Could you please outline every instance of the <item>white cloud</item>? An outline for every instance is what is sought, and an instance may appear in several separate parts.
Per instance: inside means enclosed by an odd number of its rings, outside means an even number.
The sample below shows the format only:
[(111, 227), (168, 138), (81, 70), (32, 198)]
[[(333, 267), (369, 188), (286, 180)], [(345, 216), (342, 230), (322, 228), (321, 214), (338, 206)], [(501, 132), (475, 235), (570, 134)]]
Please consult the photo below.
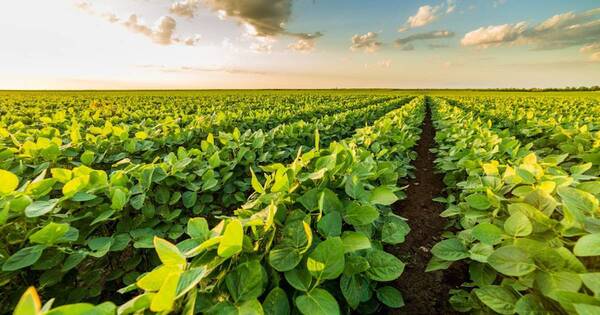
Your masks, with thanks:
[(251, 43), (250, 48), (253, 52), (259, 53), (270, 54), (272, 51), (273, 46), (271, 44), (267, 43), (255, 42), (256, 43)]
[(408, 18), (407, 23), (411, 28), (421, 27), (431, 23), (439, 17), (436, 15), (440, 8), (439, 6), (433, 7), (429, 5), (425, 5), (420, 7), (415, 15)]
[(369, 32), (362, 35), (357, 34), (352, 37), (351, 42), (352, 40), (352, 45), (350, 49), (353, 51), (362, 50), (371, 53), (375, 52), (380, 49), (383, 44), (377, 40), (378, 38), (378, 34), (374, 32)]
[(594, 61), (600, 62), (600, 42), (595, 42), (597, 43), (591, 43), (584, 46), (580, 48), (580, 52), (584, 54), (589, 55), (589, 60)]
[(418, 41), (438, 39), (454, 37), (455, 33), (450, 31), (444, 30), (439, 31), (435, 31), (419, 33), (397, 39), (395, 42), (396, 46), (400, 48), (405, 51), (414, 50), (414, 45), (413, 47), (412, 42)]
[(408, 30), (412, 28), (416, 28), (425, 26), (432, 23), (439, 18), (444, 15), (450, 14), (456, 10), (456, 4), (455, 0), (447, 0), (444, 2), (434, 6), (430, 5), (426, 5), (419, 7), (416, 13), (408, 18), (406, 22), (403, 26), (398, 29), (398, 32), (403, 32)]
[(461, 41), (461, 44), (465, 46), (476, 46), (485, 48), (493, 45), (497, 45), (508, 42), (511, 42), (515, 40), (525, 32), (526, 28), (526, 23), (524, 22), (513, 24), (507, 24), (483, 27), (467, 33)]
[(169, 10), (172, 14), (184, 17), (186, 17), (190, 18), (194, 16), (194, 12), (195, 12), (198, 6), (199, 2), (198, 0), (185, 0), (177, 2), (176, 2), (171, 5)]
[(315, 41), (310, 39), (300, 39), (296, 42), (288, 45), (288, 49), (301, 52), (310, 52), (314, 50), (315, 46)]
[(482, 27), (466, 34), (460, 42), (465, 46), (486, 47), (511, 43), (518, 44), (529, 45), (536, 50), (541, 50), (558, 49), (575, 46), (585, 45), (596, 42), (600, 36), (600, 8), (598, 8), (578, 13), (570, 12), (555, 15), (532, 27), (528, 27), (525, 22), (492, 26)]

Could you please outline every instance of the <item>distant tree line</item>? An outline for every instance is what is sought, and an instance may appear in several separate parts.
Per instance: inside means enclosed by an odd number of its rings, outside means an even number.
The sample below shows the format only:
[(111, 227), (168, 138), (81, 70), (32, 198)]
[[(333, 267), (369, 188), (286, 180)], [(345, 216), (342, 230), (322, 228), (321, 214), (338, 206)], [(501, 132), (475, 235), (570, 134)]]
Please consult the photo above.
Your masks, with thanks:
[(595, 86), (585, 87), (587, 86), (573, 87), (568, 86), (563, 88), (507, 88), (489, 89), (487, 90), (508, 91), (523, 91), (540, 92), (563, 91), (600, 91), (600, 86), (596, 85)]

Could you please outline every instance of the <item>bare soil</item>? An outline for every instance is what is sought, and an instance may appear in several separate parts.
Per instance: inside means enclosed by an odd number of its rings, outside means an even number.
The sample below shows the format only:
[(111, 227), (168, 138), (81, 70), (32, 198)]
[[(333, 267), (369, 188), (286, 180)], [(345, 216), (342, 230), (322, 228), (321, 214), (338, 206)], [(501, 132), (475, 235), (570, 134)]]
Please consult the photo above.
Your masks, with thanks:
[(434, 172), (434, 165), (435, 155), (429, 151), (434, 145), (435, 130), (432, 124), (430, 107), (428, 106), (421, 137), (416, 149), (419, 157), (413, 162), (415, 179), (408, 181), (407, 198), (392, 205), (395, 213), (407, 219), (411, 229), (404, 243), (386, 249), (407, 264), (400, 278), (394, 281), (393, 285), (402, 292), (405, 302), (405, 306), (399, 309), (388, 310), (388, 314), (457, 314), (448, 303), (449, 290), (459, 287), (466, 278), (466, 268), (464, 264), (455, 263), (447, 270), (431, 272), (424, 272), (431, 257), (430, 249), (441, 239), (440, 235), (445, 230), (446, 220), (438, 215), (444, 210), (444, 205), (431, 200), (444, 194), (443, 176)]

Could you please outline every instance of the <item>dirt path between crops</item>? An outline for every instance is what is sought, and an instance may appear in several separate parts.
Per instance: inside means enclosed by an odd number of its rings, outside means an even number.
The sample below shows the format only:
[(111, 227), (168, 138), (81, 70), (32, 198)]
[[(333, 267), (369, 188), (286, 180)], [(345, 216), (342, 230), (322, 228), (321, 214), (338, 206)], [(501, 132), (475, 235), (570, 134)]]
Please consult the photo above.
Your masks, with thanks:
[(412, 231), (407, 235), (406, 241), (398, 246), (387, 249), (407, 264), (401, 277), (393, 283), (402, 292), (406, 305), (400, 309), (388, 311), (389, 314), (456, 314), (448, 303), (448, 293), (450, 289), (456, 288), (463, 282), (465, 275), (465, 268), (461, 266), (454, 266), (445, 271), (425, 272), (427, 264), (431, 257), (430, 248), (441, 239), (440, 235), (444, 230), (446, 221), (438, 214), (444, 210), (444, 205), (431, 200), (436, 197), (442, 196), (444, 187), (442, 175), (434, 173), (434, 165), (435, 155), (428, 150), (435, 146), (434, 138), (435, 130), (432, 124), (430, 107), (428, 106), (421, 137), (416, 149), (419, 157), (413, 162), (416, 179), (408, 181), (407, 198), (393, 205), (395, 213), (407, 219)]

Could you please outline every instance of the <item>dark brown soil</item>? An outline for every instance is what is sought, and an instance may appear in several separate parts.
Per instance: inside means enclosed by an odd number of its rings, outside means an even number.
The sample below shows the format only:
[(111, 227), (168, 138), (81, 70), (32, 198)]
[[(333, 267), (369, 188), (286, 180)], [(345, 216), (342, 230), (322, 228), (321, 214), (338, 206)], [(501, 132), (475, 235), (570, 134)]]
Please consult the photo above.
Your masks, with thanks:
[(407, 198), (393, 205), (395, 213), (407, 219), (411, 229), (404, 243), (387, 249), (407, 264), (401, 277), (393, 283), (402, 292), (406, 305), (400, 309), (390, 310), (388, 314), (457, 314), (448, 303), (449, 290), (456, 288), (465, 280), (465, 265), (455, 263), (452, 267), (447, 270), (431, 272), (424, 272), (431, 257), (430, 249), (441, 239), (440, 235), (445, 230), (446, 220), (438, 215), (444, 209), (444, 205), (433, 201), (432, 199), (443, 195), (444, 186), (441, 175), (434, 173), (434, 165), (435, 155), (428, 150), (434, 146), (435, 129), (432, 124), (430, 110), (428, 106), (421, 137), (416, 149), (418, 157), (413, 163), (415, 170), (415, 179), (408, 181)]

